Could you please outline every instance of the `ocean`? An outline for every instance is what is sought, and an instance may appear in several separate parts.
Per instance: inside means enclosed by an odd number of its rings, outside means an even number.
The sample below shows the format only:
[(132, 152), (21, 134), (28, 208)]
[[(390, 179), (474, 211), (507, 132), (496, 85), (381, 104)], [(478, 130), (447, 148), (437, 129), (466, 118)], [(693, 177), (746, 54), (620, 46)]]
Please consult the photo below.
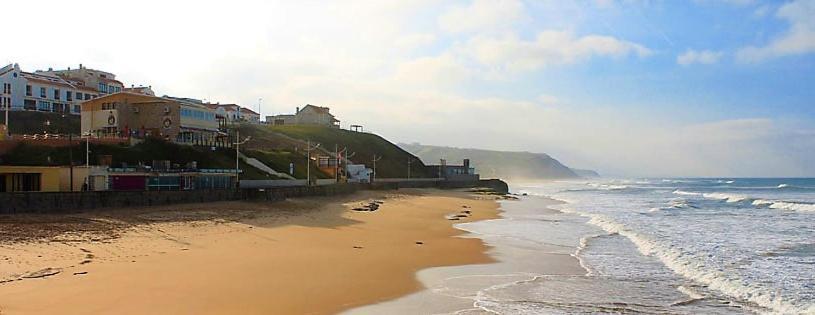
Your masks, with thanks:
[[(456, 225), (493, 247), (489, 252), (500, 261), (493, 264), (435, 268), (422, 271), (417, 276), (429, 290), (377, 306), (360, 309), (360, 313), (513, 314), (632, 313), (659, 314), (742, 314), (746, 313), (815, 314), (815, 179), (688, 179), (648, 179), (569, 181), (512, 185), (513, 192), (522, 195), (519, 201), (502, 201), (503, 218)], [(570, 269), (557, 265), (579, 265)]]

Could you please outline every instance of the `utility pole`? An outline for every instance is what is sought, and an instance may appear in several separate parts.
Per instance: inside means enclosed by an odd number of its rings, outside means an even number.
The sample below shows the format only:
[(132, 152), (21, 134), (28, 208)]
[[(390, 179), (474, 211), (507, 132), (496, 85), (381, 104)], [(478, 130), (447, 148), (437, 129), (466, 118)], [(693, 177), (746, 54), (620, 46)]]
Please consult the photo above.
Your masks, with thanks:
[(407, 174), (407, 178), (410, 179), (411, 177), (411, 165), (412, 161), (409, 157), (407, 164), (408, 165)]
[(376, 162), (380, 160), (381, 160), (382, 156), (376, 157), (378, 156), (374, 155), (373, 162), (373, 181), (377, 180), (376, 179)]
[(259, 119), (258, 123), (260, 123), (260, 119), (262, 115), (261, 114), (261, 105), (263, 98), (259, 98), (258, 103), (258, 115), (259, 115), (258, 119)]
[(242, 141), (240, 141), (240, 139), (239, 130), (236, 130), (236, 142), (234, 143), (236, 152), (236, 165), (235, 169), (236, 173), (236, 189), (240, 188), (239, 187), (239, 178), (240, 174), (239, 165), (239, 146), (247, 142), (251, 139), (251, 136), (246, 138)]
[(73, 170), (74, 168), (73, 151), (73, 147), (72, 134), (68, 134), (69, 142), (69, 151), (70, 173), (69, 171), (70, 178), (69, 182), (70, 186), (70, 191), (73, 192), (74, 190), (74, 174)]
[(85, 158), (86, 164), (86, 173), (85, 184), (86, 190), (90, 190), (90, 178), (89, 157), (89, 152), (90, 154), (89, 146), (89, 142), (91, 135), (91, 131), (89, 130), (86, 135), (86, 160)]
[[(347, 147), (342, 148), (344, 149), (338, 151), (336, 156), (336, 160), (337, 162), (335, 174), (336, 174), (336, 181), (339, 182), (339, 177), (338, 175), (340, 170), (345, 170), (342, 166), (343, 161), (348, 159), (347, 158)], [(342, 156), (346, 156), (342, 158), (341, 159)]]
[(306, 167), (307, 173), (307, 186), (311, 186), (310, 175), (310, 152), (315, 149), (317, 149), (320, 145), (319, 143), (312, 148), (311, 144), (309, 139), (307, 142), (307, 149), (306, 147), (307, 155)]
[(339, 178), (338, 174), (339, 170), (339, 155), (338, 146), (339, 145), (335, 144), (335, 183), (339, 182)]
[(5, 107), (5, 117), (6, 135), (9, 139), (11, 135), (11, 133), (9, 125), (9, 112), (10, 104), (6, 104)]

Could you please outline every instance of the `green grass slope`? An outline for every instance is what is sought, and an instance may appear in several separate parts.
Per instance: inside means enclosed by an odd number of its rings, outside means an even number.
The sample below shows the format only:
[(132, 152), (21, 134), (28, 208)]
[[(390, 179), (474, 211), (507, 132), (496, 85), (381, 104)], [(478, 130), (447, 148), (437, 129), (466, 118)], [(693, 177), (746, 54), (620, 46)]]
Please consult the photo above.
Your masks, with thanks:
[(354, 132), (340, 129), (318, 126), (277, 126), (243, 125), (240, 129), (241, 135), (253, 136), (252, 140), (247, 144), (251, 149), (265, 151), (284, 150), (303, 154), (306, 146), (306, 141), (311, 141), (312, 145), (320, 144), (323, 154), (334, 151), (335, 145), (341, 149), (347, 147), (349, 153), (355, 154), (350, 158), (353, 162), (364, 164), (371, 167), (374, 156), (381, 157), (377, 164), (377, 176), (381, 178), (402, 178), (407, 177), (408, 167), (408, 161), (411, 161), (411, 177), (434, 177), (432, 173), (427, 171), (420, 159), (376, 134)]
[[(218, 169), (235, 169), (235, 150), (226, 148), (218, 149), (213, 151), (208, 148), (177, 144), (161, 140), (149, 139), (132, 147), (117, 145), (102, 145), (90, 144), (90, 151), (91, 165), (97, 164), (97, 155), (112, 155), (112, 167), (121, 167), (124, 162), (133, 167), (141, 163), (150, 166), (153, 160), (167, 160), (182, 166), (195, 160), (199, 168)], [(85, 144), (79, 144), (69, 148), (59, 148), (21, 144), (0, 157), (0, 164), (7, 165), (35, 166), (42, 165), (55, 166), (70, 165), (70, 157), (72, 153), (74, 165), (85, 165)], [(240, 167), (243, 171), (241, 179), (277, 179), (241, 161)]]
[[(9, 120), (10, 130), (12, 134), (41, 134), (45, 132), (49, 133), (68, 134), (79, 134), (80, 126), (80, 116), (78, 115), (52, 113), (48, 112), (23, 111), (9, 111)], [(0, 122), (5, 123), (5, 112), (0, 111)]]

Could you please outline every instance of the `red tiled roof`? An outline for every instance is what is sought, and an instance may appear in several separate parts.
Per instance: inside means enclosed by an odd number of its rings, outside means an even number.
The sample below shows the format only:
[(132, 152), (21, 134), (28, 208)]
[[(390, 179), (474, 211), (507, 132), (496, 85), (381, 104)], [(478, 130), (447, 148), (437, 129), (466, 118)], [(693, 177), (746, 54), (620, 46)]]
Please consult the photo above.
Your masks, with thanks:
[(330, 109), (327, 107), (322, 107), (314, 105), (308, 104), (302, 109), (304, 110), (307, 108), (311, 107), (316, 112), (321, 113), (330, 114), (329, 111)]
[(239, 111), (249, 113), (251, 114), (258, 115), (260, 114), (248, 108), (244, 107), (243, 107), (239, 109), (241, 110)]

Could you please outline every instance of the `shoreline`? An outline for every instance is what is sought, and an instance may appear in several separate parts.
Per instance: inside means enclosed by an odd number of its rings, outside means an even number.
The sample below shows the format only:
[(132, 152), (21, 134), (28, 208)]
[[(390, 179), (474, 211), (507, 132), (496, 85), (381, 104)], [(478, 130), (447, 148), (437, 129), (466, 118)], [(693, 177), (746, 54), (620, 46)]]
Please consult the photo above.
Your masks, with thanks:
[[(37, 313), (221, 313), (296, 313), (329, 314), (395, 299), (424, 289), (416, 274), (421, 270), (433, 267), (490, 263), (495, 260), (485, 252), (489, 248), (480, 240), (461, 236), (467, 233), (454, 227), (454, 223), (479, 221), (498, 217), (498, 203), (487, 197), (464, 192), (421, 189), (405, 189), (392, 192), (359, 192), (350, 196), (295, 199), (277, 203), (229, 202), (144, 209), (126, 209), (109, 214), (93, 213), (72, 215), (64, 227), (58, 222), (43, 223), (55, 216), (30, 216), (31, 222), (8, 222), (16, 219), (2, 218), (0, 226), (20, 234), (26, 225), (58, 227), (54, 235), (48, 235), (48, 227), (39, 241), (3, 239), (0, 248), (0, 281), (10, 281), (0, 284), (0, 314)], [(362, 212), (349, 210), (371, 200), (385, 201), (376, 212)], [(444, 215), (463, 214), (464, 209), (473, 213), (456, 221), (447, 220)], [(72, 228), (91, 232), (73, 234)]]
[[(558, 210), (550, 207), (564, 202), (555, 199), (536, 197), (539, 203), (509, 200), (500, 202), (498, 218), (458, 224), (454, 227), (466, 232), (462, 237), (480, 240), (488, 246), (487, 254), (493, 258), (493, 262), (452, 266), (432, 267), (418, 271), (417, 275), (423, 286), (423, 290), (391, 300), (352, 309), (341, 314), (346, 315), (381, 314), (494, 314), (478, 305), (483, 292), (513, 284), (529, 282), (544, 277), (583, 277), (587, 272), (574, 253), (576, 246), (560, 246), (552, 244), (537, 248), (521, 245), (527, 240), (507, 238), (501, 235), (509, 228), (513, 226), (515, 218), (519, 211), (542, 215), (563, 214)], [(542, 233), (557, 233), (546, 229)]]

